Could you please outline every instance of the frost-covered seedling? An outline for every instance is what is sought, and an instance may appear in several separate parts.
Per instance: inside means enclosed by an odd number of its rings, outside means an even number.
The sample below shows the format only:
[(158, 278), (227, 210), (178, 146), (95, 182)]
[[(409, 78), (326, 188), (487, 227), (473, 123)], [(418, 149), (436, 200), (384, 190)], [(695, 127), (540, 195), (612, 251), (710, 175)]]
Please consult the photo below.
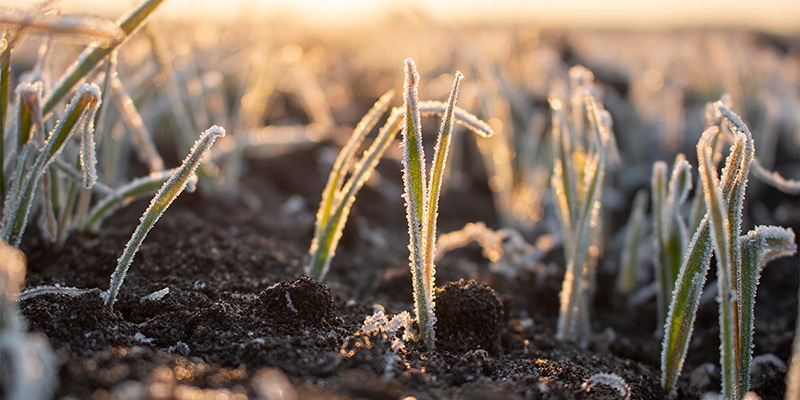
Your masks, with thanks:
[[(394, 139), (401, 127), (403, 111), (397, 107), (392, 109), (387, 120), (372, 143), (356, 163), (354, 158), (359, 147), (371, 130), (385, 113), (394, 95), (394, 91), (389, 91), (380, 98), (355, 128), (350, 138), (338, 155), (329, 176), (316, 217), (315, 234), (309, 250), (312, 259), (306, 268), (306, 273), (314, 279), (323, 280), (326, 276), (352, 206), (361, 187), (365, 184)], [(455, 122), (481, 135), (491, 135), (491, 129), (486, 123), (464, 110), (454, 106), (452, 116)], [(448, 104), (437, 101), (425, 101), (419, 103), (419, 111), (421, 115), (447, 115)], [(345, 180), (349, 172), (349, 179)]]
[(403, 175), (407, 218), (409, 227), (409, 246), (414, 295), (415, 312), (420, 331), (420, 336), (429, 352), (435, 348), (434, 282), (435, 270), (434, 264), (438, 203), (449, 147), (452, 137), (456, 99), (463, 74), (457, 71), (451, 92), (443, 116), (430, 173), (426, 173), (426, 166), (423, 147), (418, 90), (419, 75), (413, 59), (405, 59), (405, 64), (403, 138)]
[(589, 298), (594, 288), (596, 260), (598, 256), (599, 219), (603, 181), (607, 166), (618, 161), (615, 139), (611, 127), (610, 115), (595, 99), (591, 73), (582, 68), (571, 70), (572, 75), (581, 75), (580, 81), (585, 82), (574, 88), (570, 109), (566, 109), (563, 101), (551, 97), (554, 166), (551, 181), (555, 196), (564, 243), (564, 253), (567, 264), (560, 297), (560, 308), (556, 336), (558, 340), (578, 340), (589, 335)]
[[(89, 132), (81, 134), (84, 138), (93, 136), (93, 125), (91, 121), (99, 106), (101, 97), (99, 88), (93, 84), (81, 84), (61, 119), (42, 146), (31, 169), (23, 178), (20, 176), (18, 183), (13, 184), (6, 197), (3, 208), (3, 216), (0, 225), (0, 237), (13, 245), (18, 246), (25, 230), (33, 203), (35, 192), (41, 179), (48, 167), (62, 150), (67, 140), (79, 125)], [(91, 177), (92, 168), (84, 165), (85, 175)], [(17, 164), (17, 169), (25, 167), (24, 161)], [(86, 153), (94, 151), (84, 145)], [(23, 158), (26, 150), (22, 150), (19, 157)], [(87, 160), (86, 156), (81, 160)]]
[(661, 161), (656, 162), (653, 167), (651, 186), (654, 240), (654, 261), (657, 286), (658, 320), (659, 326), (665, 321), (675, 280), (679, 272), (683, 257), (683, 253), (687, 246), (689, 239), (685, 220), (681, 214), (680, 206), (685, 202), (692, 187), (691, 174), (691, 167), (683, 154), (679, 154), (676, 158), (668, 183), (667, 179), (667, 164)]
[(591, 391), (592, 388), (602, 385), (613, 389), (617, 391), (621, 399), (628, 400), (631, 396), (631, 389), (624, 379), (613, 373), (597, 373), (593, 375), (582, 384), (581, 389), (585, 391)]
[(715, 127), (707, 129), (697, 146), (699, 168), (707, 211), (685, 254), (670, 306), (665, 328), (662, 356), (662, 385), (666, 394), (673, 393), (688, 346), (701, 292), (710, 263), (712, 249), (716, 256), (719, 293), (720, 357), (723, 398), (742, 399), (748, 391), (751, 360), (754, 304), (758, 279), (766, 262), (796, 253), (795, 236), (791, 229), (760, 225), (746, 235), (740, 235), (743, 202), (750, 168), (754, 158), (754, 144), (749, 130), (739, 117), (719, 101), (714, 105), (727, 122), (735, 138), (720, 179), (713, 163), (713, 142), (720, 131)]
[(386, 124), (382, 127), (373, 143), (356, 164), (349, 180), (345, 183), (346, 176), (353, 164), (355, 155), (360, 145), (387, 109), (394, 95), (394, 91), (389, 91), (380, 98), (355, 128), (350, 138), (338, 155), (328, 179), (316, 217), (315, 234), (310, 248), (311, 260), (305, 272), (314, 279), (323, 280), (326, 276), (351, 208), (358, 192), (368, 179), (392, 141), (400, 127), (401, 113), (393, 110)]
[(89, 47), (81, 54), (76, 62), (69, 67), (60, 80), (56, 83), (44, 102), (42, 110), (45, 115), (51, 112), (55, 107), (79, 81), (83, 78), (126, 39), (132, 35), (164, 0), (144, 0), (140, 5), (121, 17), (116, 22), (124, 35), (124, 40), (113, 42), (109, 45), (104, 47), (94, 44)]
[(623, 249), (620, 261), (620, 266), (617, 275), (616, 289), (620, 294), (627, 295), (633, 291), (636, 282), (636, 278), (639, 262), (639, 247), (647, 203), (647, 193), (643, 188), (635, 196), (630, 217), (628, 221)]
[(206, 153), (218, 138), (226, 135), (224, 128), (217, 126), (213, 126), (201, 134), (182, 164), (156, 194), (141, 218), (140, 223), (137, 227), (119, 259), (118, 264), (111, 277), (109, 290), (105, 295), (106, 307), (113, 308), (117, 295), (135, 255), (144, 239), (151, 229), (169, 206), (185, 188), (194, 175), (194, 173), (201, 163)]

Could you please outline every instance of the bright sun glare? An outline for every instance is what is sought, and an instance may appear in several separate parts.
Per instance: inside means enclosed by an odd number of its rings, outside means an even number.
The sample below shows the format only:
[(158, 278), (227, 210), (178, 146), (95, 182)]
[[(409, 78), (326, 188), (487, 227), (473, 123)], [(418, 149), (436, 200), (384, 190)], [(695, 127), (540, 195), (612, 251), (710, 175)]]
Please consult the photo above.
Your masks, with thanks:
[[(336, 28), (369, 24), (379, 18), (399, 13), (416, 13), (443, 23), (473, 22), (486, 23), (528, 23), (548, 27), (607, 27), (620, 28), (733, 26), (761, 29), (786, 33), (800, 33), (800, 2), (793, 0), (768, 0), (757, 2), (742, 0), (710, 0), (701, 2), (690, 0), (656, 0), (645, 2), (634, 0), (623, 0), (599, 2), (591, 0), (570, 0), (559, 2), (540, 0), (495, 0), (491, 2), (472, 0), (444, 0), (433, 2), (419, 0), (402, 3), (409, 8), (401, 10), (397, 2), (389, 0), (349, 0), (337, 1), (313, 0), (237, 0), (220, 7), (221, 2), (213, 0), (168, 0), (159, 12), (162, 17), (226, 21), (245, 15), (252, 18), (289, 17), (296, 21), (318, 27), (326, 26)], [(99, 0), (66, 0), (58, 2), (65, 12), (85, 12), (113, 17), (123, 12), (133, 1), (110, 2)], [(38, 2), (27, 0), (9, 0), (3, 3), (16, 8), (26, 8)]]

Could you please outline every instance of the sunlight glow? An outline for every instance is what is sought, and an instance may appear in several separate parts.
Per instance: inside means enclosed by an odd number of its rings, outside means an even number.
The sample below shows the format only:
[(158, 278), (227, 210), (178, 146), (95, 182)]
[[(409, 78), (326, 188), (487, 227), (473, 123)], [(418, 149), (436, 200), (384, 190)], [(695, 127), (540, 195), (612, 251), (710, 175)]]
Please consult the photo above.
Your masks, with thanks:
[[(309, 27), (318, 29), (324, 27), (337, 29), (368, 26), (387, 19), (400, 17), (421, 22), (484, 24), (500, 23), (509, 24), (534, 24), (548, 28), (569, 27), (631, 28), (644, 29), (678, 27), (741, 27), (788, 33), (800, 33), (800, 2), (792, 0), (765, 0), (758, 3), (745, 0), (711, 0), (699, 2), (690, 0), (657, 0), (646, 2), (631, 0), (621, 0), (600, 2), (589, 0), (568, 0), (561, 2), (538, 0), (497, 0), (490, 2), (471, 0), (445, 0), (434, 2), (419, 0), (403, 3), (403, 9), (395, 2), (388, 0), (348, 0), (332, 2), (323, 0), (238, 0), (221, 6), (221, 2), (210, 0), (168, 0), (158, 12), (164, 18), (197, 20), (205, 22), (226, 22), (243, 17), (250, 20), (294, 20)], [(111, 17), (119, 16), (133, 1), (112, 2), (97, 0), (63, 0), (58, 3), (64, 12), (83, 12)], [(14, 8), (28, 8), (39, 2), (29, 0), (6, 0), (5, 5)]]

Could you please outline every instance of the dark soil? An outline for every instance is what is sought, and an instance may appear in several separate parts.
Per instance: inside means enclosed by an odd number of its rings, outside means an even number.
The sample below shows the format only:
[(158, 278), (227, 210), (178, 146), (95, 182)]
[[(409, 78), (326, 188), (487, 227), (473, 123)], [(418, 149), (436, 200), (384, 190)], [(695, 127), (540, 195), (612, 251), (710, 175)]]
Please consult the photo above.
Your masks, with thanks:
[[(325, 285), (301, 276), (313, 228), (314, 209), (323, 184), (314, 160), (320, 148), (249, 164), (252, 171), (244, 180), (242, 197), (259, 199), (242, 204), (200, 193), (184, 193), (151, 231), (130, 269), (113, 313), (104, 307), (98, 290), (78, 296), (41, 295), (22, 302), (21, 307), (31, 330), (45, 332), (61, 360), (57, 397), (84, 398), (178, 398), (225, 393), (265, 398), (278, 389), (305, 398), (536, 398), (617, 398), (615, 392), (599, 387), (587, 393), (580, 385), (595, 373), (616, 373), (630, 385), (633, 399), (663, 399), (659, 384), (660, 341), (652, 336), (656, 326), (654, 301), (632, 310), (613, 294), (613, 275), (601, 272), (592, 325), (597, 335), (584, 346), (553, 340), (563, 268), (553, 262), (518, 272), (515, 278), (490, 271), (477, 248), (470, 247), (447, 254), (439, 264), (437, 275), (437, 351), (428, 354), (416, 341), (397, 347), (403, 328), (392, 337), (382, 330), (360, 331), (364, 318), (383, 308), (389, 317), (406, 310), (413, 312), (402, 198), (383, 198), (380, 192), (367, 186), (357, 202)], [(123, 209), (105, 223), (102, 232), (74, 234), (61, 251), (45, 247), (31, 231), (22, 246), (28, 257), (27, 287), (47, 284), (106, 289), (112, 269), (147, 202), (140, 200)], [(797, 257), (767, 267), (762, 278), (756, 312), (755, 355), (772, 353), (785, 362), (790, 356), (798, 278)], [(719, 389), (716, 303), (702, 305), (678, 392), (679, 398), (698, 398), (703, 392)], [(492, 213), (476, 205), (489, 203), (488, 192), (477, 188), (470, 202), (462, 201), (464, 193), (447, 192), (443, 199), (441, 226), (452, 229), (474, 220), (494, 221)], [(785, 368), (764, 364), (753, 380), (752, 389), (765, 399), (783, 398)], [(291, 212), (284, 207), (291, 193), (305, 206)], [(400, 169), (396, 162), (387, 160), (382, 167), (387, 175)], [(162, 297), (148, 295), (166, 288), (170, 291)], [(557, 261), (560, 248), (555, 248), (549, 258)]]

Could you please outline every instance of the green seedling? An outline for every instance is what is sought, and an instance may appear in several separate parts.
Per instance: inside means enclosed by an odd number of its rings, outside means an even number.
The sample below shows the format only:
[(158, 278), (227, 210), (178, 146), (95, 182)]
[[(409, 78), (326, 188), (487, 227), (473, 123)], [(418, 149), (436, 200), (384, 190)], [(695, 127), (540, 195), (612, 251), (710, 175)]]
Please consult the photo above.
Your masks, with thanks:
[(560, 308), (556, 336), (558, 340), (580, 340), (589, 334), (589, 303), (594, 287), (598, 243), (596, 243), (600, 222), (601, 196), (607, 165), (618, 160), (615, 140), (611, 128), (610, 115), (594, 99), (591, 73), (581, 68), (571, 75), (585, 75), (580, 85), (576, 84), (572, 99), (572, 110), (565, 110), (564, 102), (555, 98), (549, 99), (552, 113), (554, 165), (551, 181), (555, 196), (564, 242), (564, 253), (567, 264), (560, 297)]
[(184, 189), (192, 178), (195, 172), (200, 165), (206, 153), (211, 147), (217, 138), (225, 136), (226, 132), (222, 127), (213, 126), (200, 135), (181, 165), (164, 184), (154, 197), (141, 218), (139, 223), (118, 261), (118, 265), (112, 275), (109, 290), (105, 294), (106, 307), (113, 308), (117, 295), (135, 255), (148, 233), (170, 205)]
[(683, 253), (687, 246), (689, 239), (685, 220), (681, 214), (681, 207), (685, 202), (692, 187), (691, 180), (691, 166), (682, 153), (676, 157), (668, 184), (667, 180), (667, 164), (662, 161), (656, 162), (653, 167), (651, 186), (654, 240), (654, 261), (657, 286), (658, 321), (660, 326), (665, 321), (675, 280), (679, 272), (683, 257)]
[(739, 117), (719, 101), (715, 105), (735, 136), (720, 179), (713, 162), (715, 141), (720, 131), (715, 127), (707, 128), (697, 146), (699, 168), (707, 211), (686, 251), (673, 294), (665, 327), (662, 354), (662, 384), (665, 394), (673, 394), (688, 346), (701, 292), (710, 263), (712, 251), (716, 254), (720, 312), (720, 357), (722, 385), (722, 397), (730, 399), (743, 399), (749, 388), (749, 374), (751, 361), (753, 322), (753, 309), (759, 276), (764, 264), (776, 258), (796, 253), (795, 236), (791, 229), (761, 225), (744, 236), (740, 235), (743, 201), (751, 165), (754, 158), (754, 144), (749, 130)]
[(310, 247), (311, 260), (306, 271), (309, 276), (318, 280), (323, 280), (327, 273), (356, 195), (372, 173), (399, 129), (402, 114), (394, 109), (387, 122), (380, 130), (377, 137), (355, 166), (349, 180), (345, 183), (346, 175), (353, 165), (355, 153), (367, 135), (386, 111), (394, 95), (394, 91), (389, 91), (380, 98), (355, 128), (350, 138), (338, 155), (328, 179), (316, 217), (315, 234)]
[(625, 241), (620, 262), (620, 268), (617, 274), (616, 291), (623, 295), (628, 295), (634, 290), (638, 268), (640, 242), (642, 230), (644, 222), (647, 203), (647, 192), (642, 188), (635, 196), (631, 212), (626, 230)]
[[(29, 173), (19, 180), (19, 184), (14, 184), (14, 188), (8, 194), (4, 204), (2, 221), (0, 225), (0, 237), (15, 246), (19, 245), (26, 226), (33, 203), (35, 191), (41, 178), (46, 172), (48, 167), (62, 150), (67, 140), (75, 130), (82, 122), (82, 128), (91, 132), (81, 135), (92, 135), (93, 127), (92, 119), (100, 103), (100, 91), (96, 85), (82, 84), (69, 104), (64, 114), (39, 151), (38, 155)], [(17, 164), (17, 169), (23, 169), (24, 162)]]
[[(406, 211), (409, 228), (409, 254), (414, 292), (414, 305), (421, 338), (428, 351), (433, 351), (435, 347), (435, 325), (434, 300), (436, 227), (438, 214), (438, 204), (449, 147), (452, 137), (456, 101), (461, 80), (463, 76), (460, 72), (456, 73), (453, 86), (444, 112), (430, 172), (426, 174), (426, 166), (423, 147), (418, 90), (419, 76), (414, 61), (410, 58), (405, 60), (404, 105), (405, 117), (403, 121), (403, 177), (405, 193)], [(431, 182), (426, 182), (429, 177)]]
[[(311, 260), (306, 269), (306, 273), (311, 277), (318, 280), (324, 280), (328, 272), (351, 208), (360, 189), (366, 182), (401, 128), (403, 112), (400, 108), (393, 108), (386, 122), (380, 129), (376, 138), (358, 161), (354, 162), (356, 152), (370, 131), (385, 113), (395, 93), (391, 90), (381, 97), (355, 128), (350, 138), (338, 155), (329, 176), (316, 217), (315, 234), (309, 250)], [(481, 135), (487, 136), (491, 135), (491, 129), (487, 124), (459, 107), (453, 107), (452, 116), (455, 122)], [(437, 101), (423, 101), (418, 103), (418, 108), (421, 115), (446, 115), (448, 104)], [(351, 176), (344, 182), (349, 172)]]
[(97, 44), (91, 45), (81, 54), (76, 62), (72, 64), (55, 85), (44, 102), (42, 110), (45, 115), (49, 114), (74, 86), (88, 74), (107, 56), (116, 48), (134, 33), (164, 0), (145, 0), (138, 6), (117, 20), (117, 24), (124, 34), (123, 40), (113, 42), (104, 47)]

